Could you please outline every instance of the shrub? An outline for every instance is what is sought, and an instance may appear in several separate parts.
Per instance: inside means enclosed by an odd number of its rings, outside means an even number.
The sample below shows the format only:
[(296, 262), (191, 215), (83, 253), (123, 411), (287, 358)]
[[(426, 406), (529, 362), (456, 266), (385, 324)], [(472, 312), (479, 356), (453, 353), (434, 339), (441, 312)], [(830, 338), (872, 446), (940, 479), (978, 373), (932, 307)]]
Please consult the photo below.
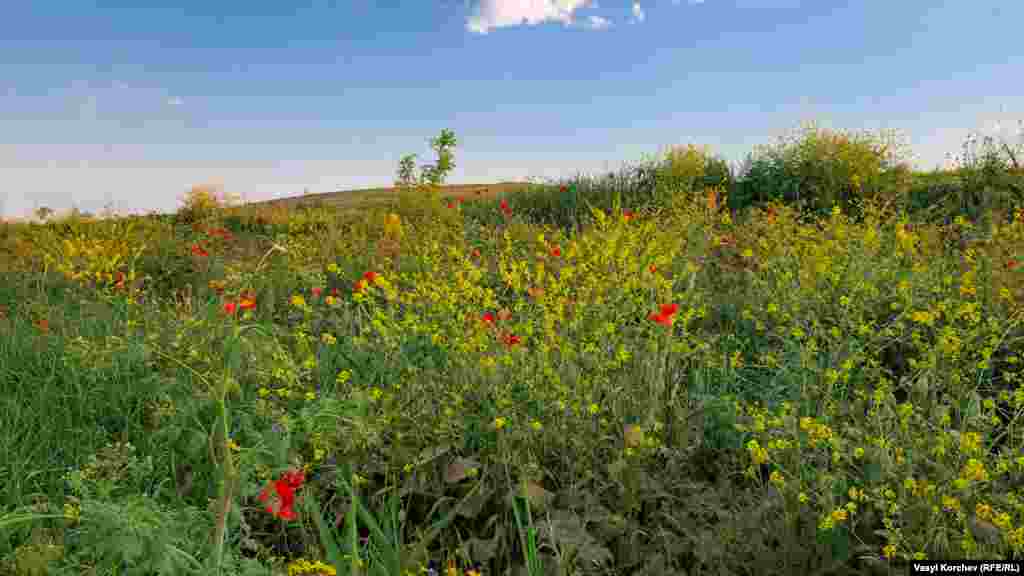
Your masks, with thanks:
[(692, 194), (701, 192), (706, 188), (718, 186), (730, 187), (734, 179), (728, 164), (724, 159), (712, 156), (708, 148), (689, 145), (684, 147), (672, 147), (658, 166), (657, 177), (659, 187), (674, 193)]
[(182, 204), (177, 213), (176, 221), (180, 223), (189, 224), (216, 216), (225, 208), (237, 202), (237, 196), (225, 193), (218, 185), (210, 184), (194, 185), (182, 198)]
[(812, 123), (805, 125), (793, 134), (784, 136), (773, 146), (759, 146), (747, 160), (740, 176), (742, 182), (737, 191), (735, 202), (744, 205), (778, 201), (793, 205), (807, 213), (824, 214), (837, 204), (846, 212), (859, 213), (859, 200), (879, 199), (885, 192), (883, 175), (892, 170), (898, 170), (903, 160), (899, 144), (892, 133), (870, 134), (851, 134), (819, 128)]

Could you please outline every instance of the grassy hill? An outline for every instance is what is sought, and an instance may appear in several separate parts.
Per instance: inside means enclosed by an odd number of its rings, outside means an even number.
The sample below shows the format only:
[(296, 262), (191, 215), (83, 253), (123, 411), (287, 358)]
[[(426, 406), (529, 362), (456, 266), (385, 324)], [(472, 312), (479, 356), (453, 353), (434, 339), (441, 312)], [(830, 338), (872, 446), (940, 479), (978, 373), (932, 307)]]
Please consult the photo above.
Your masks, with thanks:
[[(247, 206), (260, 207), (258, 206), (281, 207), (292, 209), (303, 205), (320, 204), (344, 211), (385, 203), (394, 198), (398, 191), (397, 187), (379, 187), (363, 189), (310, 194), (245, 203)], [(449, 184), (440, 187), (441, 197), (493, 198), (505, 193), (520, 191), (528, 187), (530, 183), (520, 182), (501, 182), (489, 184)]]

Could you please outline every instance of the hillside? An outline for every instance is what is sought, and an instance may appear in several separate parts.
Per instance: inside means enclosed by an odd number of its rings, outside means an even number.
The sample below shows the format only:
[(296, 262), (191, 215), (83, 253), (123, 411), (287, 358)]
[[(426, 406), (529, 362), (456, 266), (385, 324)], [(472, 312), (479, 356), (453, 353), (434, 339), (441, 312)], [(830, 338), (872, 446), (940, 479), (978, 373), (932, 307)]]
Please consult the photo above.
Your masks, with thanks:
[[(343, 210), (359, 209), (386, 202), (396, 194), (397, 187), (380, 187), (364, 189), (308, 194), (262, 201), (248, 202), (247, 206), (263, 206), (284, 207), (289, 209), (318, 202)], [(529, 184), (525, 182), (500, 182), (489, 184), (456, 184), (440, 186), (442, 197), (454, 197), (461, 196), (481, 198), (495, 197), (501, 194), (525, 189)]]

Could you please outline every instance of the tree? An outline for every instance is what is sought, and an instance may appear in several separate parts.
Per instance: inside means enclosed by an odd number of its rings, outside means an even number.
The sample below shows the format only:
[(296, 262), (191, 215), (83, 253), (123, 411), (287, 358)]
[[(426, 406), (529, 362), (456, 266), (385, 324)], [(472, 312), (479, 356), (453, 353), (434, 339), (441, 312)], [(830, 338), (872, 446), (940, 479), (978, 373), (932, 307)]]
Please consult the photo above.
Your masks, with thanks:
[(44, 221), (54, 214), (54, 210), (46, 206), (41, 206), (35, 210), (35, 215), (39, 220)]
[(417, 182), (415, 171), (415, 164), (416, 154), (409, 154), (402, 157), (399, 163), (398, 176), (395, 184), (401, 187), (409, 187), (414, 186)]
[(418, 179), (415, 173), (415, 166), (416, 154), (409, 154), (402, 157), (399, 163), (396, 185), (400, 187), (411, 187), (416, 185), (425, 186), (438, 186), (442, 185), (451, 171), (455, 168), (453, 149), (458, 143), (453, 131), (444, 128), (438, 137), (429, 140), (430, 145), (437, 155), (437, 160), (435, 164), (428, 164), (421, 166)]

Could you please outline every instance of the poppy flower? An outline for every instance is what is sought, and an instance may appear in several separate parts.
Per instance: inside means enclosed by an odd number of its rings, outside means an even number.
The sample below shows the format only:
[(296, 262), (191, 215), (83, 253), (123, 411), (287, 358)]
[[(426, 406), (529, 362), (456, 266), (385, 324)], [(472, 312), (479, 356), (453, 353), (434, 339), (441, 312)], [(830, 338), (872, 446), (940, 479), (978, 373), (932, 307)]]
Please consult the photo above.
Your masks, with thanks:
[(358, 280), (354, 285), (354, 292), (360, 292), (364, 289), (370, 284), (374, 282), (379, 275), (373, 271), (369, 271), (364, 274), (362, 279)]
[(303, 471), (287, 471), (279, 479), (268, 484), (259, 495), (258, 500), (264, 503), (271, 502), (264, 507), (268, 513), (285, 520), (294, 520), (296, 515), (293, 509), (295, 498), (295, 492), (304, 482), (305, 478)]
[(240, 309), (245, 310), (250, 310), (256, 307), (256, 303), (255, 296), (251, 292), (247, 292), (242, 294), (241, 298), (238, 305)]
[(634, 212), (632, 211), (627, 210), (622, 213), (622, 216), (624, 220), (628, 222), (629, 221), (634, 217)]
[(312, 287), (311, 291), (314, 297), (318, 297), (322, 294), (322, 289), (319, 287)]
[(230, 240), (234, 237), (228, 229), (222, 228), (217, 228), (207, 231), (207, 235), (214, 237), (220, 237), (225, 240)]
[(564, 185), (561, 185), (559, 189), (560, 193), (565, 193), (568, 191), (568, 187)]
[(232, 302), (226, 302), (223, 307), (225, 313), (229, 315), (233, 315), (237, 312), (237, 307), (236, 303)]
[(1006, 264), (1007, 271), (1008, 270), (1013, 270), (1018, 264), (1018, 262), (1014, 259), (1010, 259)]
[(674, 320), (674, 316), (678, 311), (679, 307), (678, 304), (673, 303), (671, 304), (666, 304), (661, 306), (659, 312), (650, 314), (649, 319), (665, 326), (671, 326)]
[(488, 312), (484, 314), (483, 314), (481, 318), (482, 321), (488, 324), (489, 324), (493, 325), (495, 321), (495, 317), (493, 313), (489, 312)]
[(502, 200), (500, 203), (500, 208), (506, 217), (511, 216), (511, 208), (506, 200)]
[(560, 247), (556, 245), (550, 251), (551, 256), (556, 257), (560, 257), (562, 253)]
[(192, 254), (197, 256), (204, 257), (208, 256), (209, 254), (203, 247), (202, 245), (197, 243), (192, 245), (191, 250)]
[(503, 336), (503, 340), (506, 345), (510, 347), (521, 343), (521, 339), (519, 336), (512, 334), (506, 334)]
[(709, 190), (707, 194), (707, 206), (709, 211), (716, 211), (718, 203), (717, 202), (717, 196), (714, 190)]

